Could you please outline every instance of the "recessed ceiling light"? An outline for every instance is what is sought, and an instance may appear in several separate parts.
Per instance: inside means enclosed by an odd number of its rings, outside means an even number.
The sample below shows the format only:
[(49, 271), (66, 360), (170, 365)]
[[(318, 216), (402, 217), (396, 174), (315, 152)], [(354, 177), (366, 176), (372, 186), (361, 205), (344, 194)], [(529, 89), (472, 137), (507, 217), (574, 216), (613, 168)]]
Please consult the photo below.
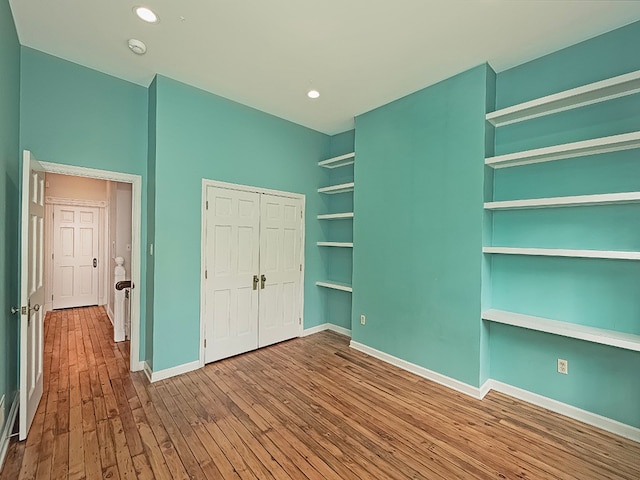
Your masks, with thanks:
[(142, 20), (149, 23), (159, 23), (159, 18), (152, 10), (147, 7), (142, 6), (138, 6), (133, 9), (136, 15)]
[(142, 41), (135, 39), (129, 39), (128, 42), (128, 46), (132, 52), (138, 55), (142, 55), (146, 53), (146, 46)]
[(317, 99), (320, 95), (319, 91), (312, 89), (307, 92), (307, 96), (312, 99)]

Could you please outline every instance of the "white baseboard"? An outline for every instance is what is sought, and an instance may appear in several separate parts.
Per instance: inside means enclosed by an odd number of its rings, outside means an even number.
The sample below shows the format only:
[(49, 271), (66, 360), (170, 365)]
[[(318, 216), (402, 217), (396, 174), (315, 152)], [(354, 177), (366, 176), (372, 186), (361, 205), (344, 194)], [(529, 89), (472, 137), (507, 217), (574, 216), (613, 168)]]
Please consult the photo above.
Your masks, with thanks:
[(130, 365), (131, 371), (135, 372), (144, 370), (146, 362), (142, 361), (137, 361), (139, 362), (132, 362)]
[(19, 403), (19, 392), (16, 392), (12, 403), (9, 412), (5, 425), (0, 435), (0, 470), (2, 470), (9, 445), (11, 432), (13, 426), (17, 415)]
[(162, 380), (185, 373), (201, 368), (203, 366), (199, 360), (181, 365), (158, 371), (153, 371), (145, 361), (144, 369), (145, 373), (150, 382), (153, 383)]
[(150, 383), (152, 382), (152, 370), (149, 364), (145, 361), (143, 363), (143, 370), (146, 376)]
[(114, 323), (114, 318), (113, 320), (114, 315), (112, 311), (111, 310), (109, 305), (105, 305), (106, 308), (105, 309), (108, 317), (113, 327)]
[(640, 429), (620, 422), (532, 392), (492, 379), (487, 380), (480, 388), (472, 386), (417, 365), (411, 363), (351, 340), (350, 346), (355, 349), (388, 363), (432, 381), (477, 399), (483, 399), (491, 389), (518, 399), (547, 409), (554, 412), (635, 441), (640, 443)]
[(481, 388), (474, 387), (458, 380), (446, 376), (407, 361), (401, 359), (352, 340), (350, 343), (350, 347), (367, 354), (373, 357), (430, 380), (447, 387), (477, 399), (483, 399)]
[(490, 383), (490, 389), (494, 390), (563, 415), (582, 422), (621, 436), (640, 443), (640, 429), (617, 421), (576, 407), (523, 389), (495, 380), (490, 380), (484, 384)]
[(346, 328), (342, 327), (329, 323), (325, 323), (314, 327), (304, 329), (301, 335), (303, 337), (317, 333), (322, 331), (329, 330), (345, 336), (351, 337), (351, 330)]

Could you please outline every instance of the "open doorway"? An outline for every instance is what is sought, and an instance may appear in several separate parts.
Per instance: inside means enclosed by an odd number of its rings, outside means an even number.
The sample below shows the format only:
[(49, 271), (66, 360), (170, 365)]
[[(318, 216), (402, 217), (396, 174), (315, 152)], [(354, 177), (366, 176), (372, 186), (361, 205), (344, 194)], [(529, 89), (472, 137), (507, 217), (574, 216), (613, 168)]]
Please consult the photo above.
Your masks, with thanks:
[(104, 308), (114, 329), (114, 341), (127, 343), (130, 338), (130, 324), (129, 289), (115, 290), (116, 281), (131, 281), (132, 207), (132, 183), (52, 173), (45, 173), (45, 312), (76, 307), (100, 306)]
[[(45, 226), (45, 290), (45, 311), (84, 305), (102, 305), (111, 320), (115, 324), (118, 299), (114, 286), (117, 280), (130, 280), (132, 288), (123, 294), (129, 293), (125, 306), (128, 323), (126, 334), (129, 345), (130, 371), (142, 370), (143, 362), (140, 362), (140, 296), (135, 287), (140, 285), (141, 217), (141, 176), (44, 162), (39, 162), (45, 173), (45, 204), (47, 211)], [(71, 268), (66, 269), (66, 278), (58, 271), (56, 279), (56, 249), (64, 248), (62, 238), (55, 242), (56, 228), (60, 236), (60, 226), (56, 224), (55, 210), (66, 210), (69, 220), (72, 212), (82, 215), (87, 222), (97, 217), (97, 247), (95, 256), (85, 255), (87, 259), (78, 259), (79, 266), (85, 260), (84, 273), (76, 274), (73, 281), (81, 286), (77, 296), (86, 303), (66, 305), (56, 303), (56, 294), (75, 294), (70, 286)], [(85, 285), (93, 275), (97, 286), (97, 296)], [(84, 239), (80, 236), (75, 236), (76, 241), (84, 241), (87, 247), (93, 237), (86, 230)], [(118, 263), (125, 268), (124, 278), (116, 278)], [(84, 294), (91, 295), (89, 300), (81, 298)], [(66, 236), (71, 237), (71, 229)], [(124, 332), (119, 336), (124, 340)]]

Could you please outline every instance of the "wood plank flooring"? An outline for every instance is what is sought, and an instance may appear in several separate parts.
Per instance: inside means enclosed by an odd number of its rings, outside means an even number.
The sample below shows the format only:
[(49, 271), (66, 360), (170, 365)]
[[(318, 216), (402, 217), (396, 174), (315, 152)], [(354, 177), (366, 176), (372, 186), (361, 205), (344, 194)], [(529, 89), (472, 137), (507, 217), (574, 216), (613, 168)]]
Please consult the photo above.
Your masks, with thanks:
[(45, 368), (45, 393), (26, 442), (12, 442), (0, 479), (307, 479), (640, 479), (640, 444), (616, 436), (492, 391), (483, 401), (477, 401), (403, 371), (348, 348), (348, 339), (327, 331), (212, 364), (203, 369), (150, 385), (143, 373), (128, 373), (128, 344), (113, 344), (111, 325), (102, 308), (94, 307), (53, 312), (46, 319)]

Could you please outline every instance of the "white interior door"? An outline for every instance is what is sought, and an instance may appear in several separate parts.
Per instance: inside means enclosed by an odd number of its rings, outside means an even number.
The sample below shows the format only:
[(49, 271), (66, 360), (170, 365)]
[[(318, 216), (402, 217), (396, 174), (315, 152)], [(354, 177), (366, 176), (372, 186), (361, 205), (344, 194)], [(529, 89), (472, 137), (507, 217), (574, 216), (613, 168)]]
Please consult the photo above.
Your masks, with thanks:
[(20, 379), (19, 440), (25, 440), (43, 393), (43, 338), (44, 288), (43, 284), (44, 248), (44, 172), (36, 160), (32, 158), (29, 151), (24, 151), (23, 158), (22, 208), (21, 227), (21, 302), (20, 333)]
[(259, 248), (260, 196), (256, 193), (207, 186), (206, 198), (207, 204), (206, 216), (205, 259), (205, 337), (206, 341), (205, 362), (210, 362), (256, 349), (258, 345), (258, 286), (254, 279), (259, 273)]
[(98, 305), (99, 287), (98, 251), (99, 231), (99, 209), (94, 207), (87, 207), (55, 205), (53, 211), (53, 296), (52, 305), (53, 309)]
[(300, 315), (301, 257), (300, 253), (302, 228), (302, 201), (297, 198), (289, 198), (272, 195), (262, 194), (261, 200), (260, 257), (261, 287), (259, 301), (259, 348), (296, 337), (300, 332)]

